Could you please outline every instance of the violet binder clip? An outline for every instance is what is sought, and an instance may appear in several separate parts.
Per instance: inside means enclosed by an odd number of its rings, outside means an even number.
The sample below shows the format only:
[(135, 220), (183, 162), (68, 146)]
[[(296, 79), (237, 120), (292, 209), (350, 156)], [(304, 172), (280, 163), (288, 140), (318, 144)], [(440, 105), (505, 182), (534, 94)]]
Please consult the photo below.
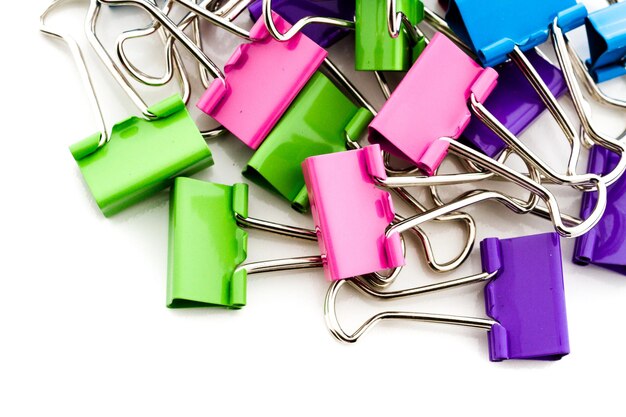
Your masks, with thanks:
[[(570, 352), (565, 300), (560, 244), (557, 233), (542, 234), (507, 239), (489, 238), (481, 242), (482, 273), (463, 278), (415, 288), (391, 292), (381, 292), (359, 279), (347, 280), (332, 283), (325, 298), (324, 311), (327, 325), (332, 334), (338, 339), (345, 342), (355, 342), (376, 323), (385, 320), (409, 320), (474, 327), (488, 330), (489, 358), (495, 362), (511, 359), (557, 360)], [(483, 282), (487, 283), (484, 290), (487, 318), (479, 318), (417, 312), (395, 311), (382, 312), (370, 318), (350, 335), (339, 324), (335, 308), (337, 294), (342, 286), (350, 284), (363, 294), (385, 300), (419, 295)]]
[[(525, 130), (546, 108), (544, 103), (524, 76), (511, 61), (494, 68), (498, 74), (498, 83), (484, 103), (485, 107), (513, 134), (517, 136)], [(507, 146), (500, 137), (479, 120), (473, 117), (461, 135), (462, 141), (469, 144), (492, 158), (497, 158)], [(560, 98), (567, 90), (566, 83), (560, 69), (554, 66), (537, 51), (531, 50), (526, 53), (528, 58), (554, 96)]]
[[(608, 188), (607, 206), (604, 215), (597, 225), (584, 235), (576, 239), (573, 261), (577, 264), (582, 265), (593, 264), (626, 275), (626, 177), (622, 176)], [(610, 172), (618, 162), (619, 156), (605, 148), (594, 146), (591, 150), (587, 171), (600, 175)], [(596, 193), (586, 193), (583, 198), (581, 209), (581, 218), (587, 218), (597, 198)]]
[[(337, 0), (273, 0), (271, 9), (284, 18), (289, 24), (294, 24), (301, 19), (310, 16), (324, 16), (349, 21), (354, 19), (355, 9), (355, 5), (354, 1)], [(311, 25), (303, 28), (303, 34), (324, 48), (328, 48), (344, 37), (349, 33), (349, 29), (328, 25)], [(256, 22), (262, 16), (263, 0), (254, 0), (248, 9), (252, 20)]]
[(110, 216), (151, 195), (168, 187), (176, 176), (192, 174), (213, 164), (212, 156), (201, 133), (186, 110), (184, 100), (177, 95), (148, 107), (106, 53), (95, 34), (95, 28), (101, 4), (95, 0), (90, 2), (87, 18), (87, 36), (104, 64), (145, 117), (130, 117), (116, 124), (109, 130), (105, 124), (102, 110), (87, 67), (78, 43), (66, 34), (48, 29), (44, 22), (47, 15), (60, 1), (53, 2), (41, 16), (41, 31), (65, 41), (69, 46), (82, 78), (90, 93), (91, 101), (98, 114), (101, 128), (99, 132), (71, 146), (70, 150), (96, 202), (104, 215)]
[(276, 271), (320, 267), (322, 262), (320, 256), (294, 258), (242, 264), (247, 256), (247, 234), (242, 228), (253, 228), (277, 234), (308, 240), (316, 240), (315, 231), (282, 225), (248, 217), (248, 188), (246, 184), (237, 184), (230, 186), (206, 182), (188, 178), (177, 178), (171, 191), (167, 299), (167, 306), (173, 308), (217, 306), (236, 309), (245, 306), (247, 298), (247, 275)]

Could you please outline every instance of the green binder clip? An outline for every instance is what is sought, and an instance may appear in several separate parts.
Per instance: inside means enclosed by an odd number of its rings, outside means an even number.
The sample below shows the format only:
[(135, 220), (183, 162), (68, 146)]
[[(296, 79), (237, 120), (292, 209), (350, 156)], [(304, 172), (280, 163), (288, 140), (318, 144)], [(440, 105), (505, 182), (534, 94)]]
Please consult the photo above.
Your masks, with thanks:
[(425, 39), (416, 25), (424, 19), (424, 4), (419, 0), (356, 0), (355, 17), (354, 21), (334, 17), (306, 16), (294, 23), (288, 31), (281, 33), (276, 27), (271, 17), (272, 0), (263, 0), (263, 18), (271, 36), (280, 41), (287, 41), (309, 24), (321, 24), (335, 26), (346, 29), (355, 28), (355, 66), (356, 70), (379, 71), (407, 71), (426, 46)]
[(379, 71), (407, 71), (425, 48), (425, 40), (415, 27), (424, 17), (424, 7), (422, 2), (417, 0), (356, 0), (355, 19), (355, 66), (356, 70)]
[(322, 267), (322, 258), (318, 256), (286, 259), (243, 264), (247, 256), (247, 233), (241, 228), (248, 227), (288, 236), (309, 240), (317, 240), (315, 231), (276, 224), (248, 217), (248, 188), (246, 184), (237, 184), (230, 186), (178, 177), (171, 190), (167, 293), (167, 308), (207, 307), (213, 306), (238, 309), (246, 304), (247, 275), (275, 271)]
[(249, 161), (243, 173), (246, 177), (260, 185), (274, 190), (290, 202), (293, 208), (301, 212), (306, 212), (310, 206), (301, 165), (306, 158), (323, 154), (338, 152), (357, 146), (357, 142), (374, 116), (374, 110), (328, 59), (325, 64), (330, 76), (339, 81), (350, 94), (355, 97), (356, 104), (351, 100), (325, 75), (318, 71), (301, 91), (277, 124)]
[[(157, 192), (169, 187), (176, 176), (192, 174), (213, 164), (212, 155), (205, 142), (203, 135), (196, 126), (186, 109), (184, 100), (177, 94), (148, 108), (108, 54), (96, 36), (95, 29), (100, 7), (99, 1), (91, 1), (86, 21), (92, 28), (87, 33), (89, 41), (109, 71), (139, 109), (144, 117), (131, 117), (114, 125), (109, 134), (105, 123), (98, 98), (80, 48), (75, 40), (65, 34), (47, 29), (44, 20), (49, 11), (61, 1), (56, 1), (51, 4), (41, 17), (41, 30), (45, 33), (64, 40), (69, 46), (90, 94), (92, 103), (99, 115), (101, 131), (71, 146), (70, 150), (96, 202), (105, 216), (110, 216)], [(179, 66), (178, 72), (183, 74)], [(184, 95), (188, 98), (188, 90)]]

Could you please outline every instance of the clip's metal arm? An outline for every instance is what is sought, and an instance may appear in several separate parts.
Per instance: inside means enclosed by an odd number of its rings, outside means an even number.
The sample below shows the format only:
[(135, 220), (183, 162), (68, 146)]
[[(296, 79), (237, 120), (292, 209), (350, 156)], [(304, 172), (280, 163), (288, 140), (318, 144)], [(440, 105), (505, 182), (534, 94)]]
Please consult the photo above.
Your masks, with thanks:
[(190, 0), (173, 0), (190, 11), (202, 17), (212, 23), (245, 40), (251, 40), (249, 31), (246, 30), (234, 24), (230, 18), (221, 16), (211, 12)]
[[(568, 166), (568, 175), (560, 175), (544, 162), (521, 141), (506, 128), (472, 93), (470, 98), (469, 107), (473, 114), (496, 134), (519, 155), (538, 169), (553, 182), (558, 184), (571, 186), (577, 188), (582, 188), (585, 192), (595, 185), (596, 176), (585, 174), (580, 175), (575, 173), (575, 166)], [(578, 137), (571, 148), (571, 152), (569, 162), (576, 162), (578, 158), (577, 154), (580, 152), (580, 142)]]
[(474, 60), (478, 60), (475, 53), (452, 31), (446, 21), (431, 10), (425, 6), (424, 11), (425, 21), (432, 27), (437, 31), (441, 32), (453, 42), (469, 56), (473, 58)]
[(412, 43), (417, 44), (421, 35), (416, 26), (414, 26), (403, 12), (397, 12), (397, 0), (387, 0), (387, 9), (388, 19), (387, 24), (389, 33), (392, 38), (397, 38), (403, 26)]
[(204, 53), (183, 31), (178, 28), (174, 22), (152, 3), (146, 0), (97, 0), (103, 3), (109, 4), (128, 5), (133, 5), (142, 8), (149, 13), (173, 36), (199, 61), (207, 68), (213, 77), (220, 80), (225, 84), (225, 77), (222, 72)]
[[(135, 79), (148, 85), (162, 85), (168, 82), (173, 76), (173, 61), (178, 53), (178, 49), (173, 46), (173, 38), (163, 30), (160, 24), (157, 20), (153, 20), (150, 26), (144, 28), (128, 30), (121, 33), (117, 40), (116, 45), (117, 54), (122, 64)], [(165, 45), (165, 60), (166, 67), (164, 76), (156, 77), (148, 74), (136, 67), (127, 56), (125, 49), (126, 42), (132, 39), (136, 39), (149, 36), (158, 31)], [(178, 26), (183, 31), (189, 24), (197, 22), (197, 15), (189, 13), (179, 21)], [(163, 12), (167, 15), (171, 9), (173, 0), (166, 0), (162, 8)], [(202, 7), (211, 7), (219, 0), (205, 0), (199, 5)], [(196, 26), (194, 26), (194, 37), (199, 35), (196, 30)], [(196, 42), (201, 48), (201, 45), (196, 37)]]
[(565, 36), (555, 19), (552, 26), (552, 34), (558, 59), (564, 75), (577, 114), (581, 122), (584, 132), (593, 142), (614, 152), (620, 155), (620, 159), (614, 169), (609, 173), (602, 177), (606, 182), (608, 186), (617, 181), (626, 170), (626, 145), (616, 138), (609, 137), (597, 131), (592, 124), (591, 119), (585, 108), (586, 103), (580, 87), (577, 81), (574, 67), (568, 51), (569, 50)]
[(380, 313), (370, 318), (353, 333), (348, 335), (339, 323), (336, 311), (336, 298), (341, 287), (348, 283), (365, 295), (386, 300), (418, 295), (484, 282), (493, 278), (498, 271), (491, 273), (483, 273), (441, 283), (424, 286), (411, 289), (392, 292), (379, 292), (358, 279), (338, 281), (331, 284), (326, 296), (324, 306), (324, 314), (327, 326), (333, 335), (341, 341), (352, 343), (357, 341), (363, 334), (377, 323), (384, 320), (393, 320), (404, 319), (425, 322), (466, 326), (490, 330), (497, 322), (491, 319), (448, 315), (416, 312), (390, 311)]
[(109, 132), (104, 117), (97, 93), (89, 70), (80, 47), (76, 40), (70, 35), (64, 32), (49, 28), (46, 24), (46, 18), (51, 11), (66, 0), (54, 0), (46, 9), (40, 17), (40, 31), (47, 35), (55, 37), (65, 42), (69, 48), (73, 59), (78, 69), (81, 78), (85, 87), (89, 93), (88, 95), (91, 105), (98, 117), (98, 122), (100, 127), (101, 137), (99, 142), (99, 146), (104, 145), (109, 139)]
[[(456, 257), (442, 264), (436, 259), (431, 241), (427, 234), (420, 227), (416, 227), (410, 230), (420, 241), (424, 250), (424, 254), (429, 268), (440, 273), (452, 271), (459, 267), (468, 257), (474, 245), (476, 237), (476, 224), (473, 218), (466, 213), (460, 212), (453, 212), (435, 219), (435, 221), (440, 222), (458, 221), (463, 223), (465, 226), (467, 237), (465, 244), (460, 254)], [(424, 212), (428, 210), (404, 188), (398, 188), (393, 191), (406, 203), (417, 210)], [(406, 219), (404, 217), (396, 214), (395, 221), (398, 223)]]
[(352, 83), (339, 69), (329, 58), (325, 58), (323, 62), (323, 66), (334, 81), (340, 85), (359, 105), (370, 111), (374, 115), (378, 114), (373, 106)]
[(317, 241), (317, 233), (313, 230), (285, 225), (264, 220), (243, 216), (238, 213), (235, 213), (236, 219), (239, 225), (243, 227), (248, 227), (284, 236), (292, 237), (306, 240)]
[(96, 27), (101, 8), (101, 3), (97, 0), (90, 0), (90, 4), (85, 23), (85, 33), (91, 45), (103, 64), (135, 105), (146, 118), (151, 119), (157, 118), (154, 114), (149, 111), (148, 106), (128, 80), (123, 74), (121, 70), (116, 64), (103, 46), (96, 34)]
[(308, 16), (299, 20), (285, 33), (281, 33), (276, 26), (272, 17), (272, 11), (271, 0), (263, 0), (263, 11), (262, 15), (264, 20), (265, 25), (273, 38), (282, 42), (290, 40), (308, 24), (318, 23), (325, 24), (346, 28), (354, 28), (354, 22), (336, 18)]
[(263, 273), (302, 269), (319, 268), (323, 266), (323, 261), (321, 256), (311, 256), (307, 257), (286, 258), (274, 260), (255, 262), (239, 265), (234, 272), (245, 270), (247, 275)]
[[(446, 138), (450, 145), (450, 150), (463, 157), (472, 160), (478, 165), (508, 179), (541, 198), (545, 202), (553, 224), (557, 232), (564, 237), (575, 237), (584, 234), (600, 220), (606, 206), (607, 193), (605, 184), (596, 175), (594, 180), (597, 188), (598, 198), (596, 206), (589, 217), (581, 223), (573, 226), (565, 224), (561, 215), (558, 203), (553, 194), (544, 187), (531, 179), (507, 167), (503, 164), (485, 156), (451, 139)], [(443, 207), (437, 208), (410, 218), (391, 226), (387, 230), (387, 236), (396, 233), (402, 233), (425, 222), (446, 214), (483, 201), (492, 200), (498, 201), (516, 213), (526, 213), (528, 208), (520, 204), (518, 200), (497, 192), (489, 191), (479, 191), (459, 200), (454, 201)]]

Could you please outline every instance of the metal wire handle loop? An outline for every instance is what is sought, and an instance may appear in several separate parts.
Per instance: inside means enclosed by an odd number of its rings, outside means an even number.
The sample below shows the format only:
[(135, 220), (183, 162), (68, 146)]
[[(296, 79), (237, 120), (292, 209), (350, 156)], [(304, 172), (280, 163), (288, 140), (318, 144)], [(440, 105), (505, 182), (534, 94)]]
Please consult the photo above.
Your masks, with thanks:
[(324, 304), (324, 315), (327, 326), (330, 331), (338, 340), (350, 343), (354, 343), (364, 334), (376, 324), (384, 320), (398, 320), (402, 319), (434, 323), (459, 325), (489, 330), (497, 322), (491, 319), (416, 312), (396, 311), (388, 311), (377, 314), (367, 319), (353, 334), (348, 334), (339, 323), (336, 311), (336, 299), (339, 291), (344, 285), (349, 284), (364, 295), (384, 300), (395, 299), (440, 291), (452, 288), (485, 282), (493, 278), (497, 272), (483, 273), (441, 283), (392, 292), (381, 292), (370, 287), (360, 279), (345, 280), (333, 282), (327, 292)]
[(263, 0), (262, 16), (265, 24), (271, 36), (275, 39), (282, 42), (290, 40), (306, 26), (310, 24), (317, 23), (325, 24), (352, 29), (354, 28), (354, 22), (342, 19), (326, 17), (307, 16), (294, 23), (290, 29), (286, 33), (281, 33), (276, 26), (272, 16), (272, 4), (271, 0)]
[(45, 34), (54, 37), (63, 41), (68, 45), (73, 59), (78, 69), (82, 81), (87, 91), (91, 105), (97, 116), (101, 134), (100, 140), (98, 146), (102, 146), (109, 141), (110, 137), (100, 102), (88, 67), (85, 60), (81, 49), (77, 41), (70, 34), (48, 27), (46, 23), (46, 18), (50, 12), (59, 5), (69, 0), (54, 0), (40, 16), (40, 31)]

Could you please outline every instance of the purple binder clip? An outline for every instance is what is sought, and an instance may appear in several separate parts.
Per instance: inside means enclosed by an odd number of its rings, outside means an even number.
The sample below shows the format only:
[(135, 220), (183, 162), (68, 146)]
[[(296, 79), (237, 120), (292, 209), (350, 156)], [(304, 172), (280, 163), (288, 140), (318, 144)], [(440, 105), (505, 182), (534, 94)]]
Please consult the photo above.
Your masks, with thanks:
[[(593, 264), (626, 275), (626, 176), (622, 176), (608, 188), (607, 205), (604, 215), (597, 225), (586, 234), (576, 239), (573, 262), (580, 265)], [(613, 169), (619, 160), (620, 156), (600, 146), (594, 146), (591, 150), (588, 168), (589, 173), (605, 174)], [(597, 198), (596, 193), (584, 193), (581, 208), (581, 217), (586, 219)]]
[(530, 359), (557, 360), (569, 353), (569, 343), (565, 302), (561, 254), (559, 236), (555, 233), (550, 233), (507, 239), (488, 238), (481, 242), (481, 256), (484, 272), (498, 271), (485, 288), (486, 313), (496, 321), (489, 333), (489, 342), (490, 358), (493, 362), (508, 359)]
[[(368, 285), (366, 281), (360, 279), (341, 281), (332, 284), (327, 294), (325, 305), (325, 315), (328, 326), (334, 336), (343, 341), (354, 342), (373, 325), (381, 320), (402, 319), (469, 326), (488, 330), (490, 360), (495, 362), (511, 359), (557, 360), (570, 353), (559, 236), (555, 232), (536, 235), (505, 239), (489, 238), (481, 242), (481, 256), (483, 272), (472, 276), (426, 286), (392, 292), (383, 292)], [(335, 310), (335, 301), (339, 288), (348, 283), (367, 295), (383, 299), (391, 299), (418, 295), (466, 285), (479, 283), (488, 281), (484, 289), (486, 310), (489, 319), (414, 312), (393, 311), (380, 313), (368, 320), (354, 334), (347, 334), (339, 325)]]
[[(512, 62), (508, 62), (494, 69), (498, 72), (498, 84), (485, 103), (485, 107), (512, 133), (516, 136), (526, 129), (546, 108), (544, 103), (520, 70)], [(497, 158), (507, 146), (502, 139), (483, 123), (473, 118), (462, 134), (462, 141), (479, 150), (492, 158)], [(560, 97), (567, 90), (566, 83), (560, 70), (549, 62), (534, 50), (526, 51), (527, 57), (555, 97)]]
[[(272, 9), (292, 24), (308, 16), (322, 16), (336, 18), (346, 20), (353, 20), (355, 12), (355, 1), (333, 0), (274, 0), (272, 4)], [(330, 25), (316, 24), (318, 25), (308, 25), (301, 30), (306, 36), (324, 48), (328, 48), (348, 34), (350, 30)], [(257, 0), (249, 6), (249, 10), (252, 20), (256, 22), (262, 16), (262, 6), (263, 0)]]

